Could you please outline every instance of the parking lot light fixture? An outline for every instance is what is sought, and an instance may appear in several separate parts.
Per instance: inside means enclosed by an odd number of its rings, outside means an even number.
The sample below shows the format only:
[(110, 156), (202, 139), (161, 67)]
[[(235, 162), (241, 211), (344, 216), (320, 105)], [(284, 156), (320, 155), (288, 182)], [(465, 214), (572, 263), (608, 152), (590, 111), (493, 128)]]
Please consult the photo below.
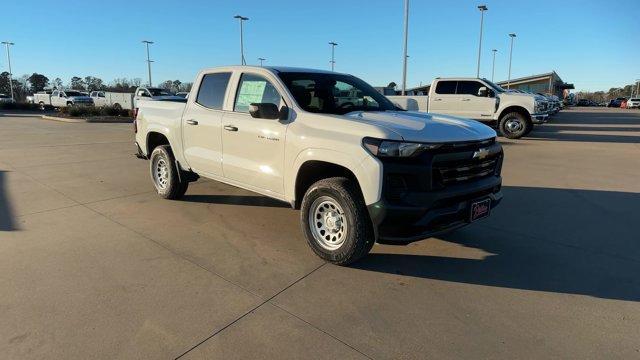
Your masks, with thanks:
[(10, 91), (12, 100), (16, 100), (14, 98), (14, 93), (12, 79), (12, 71), (11, 66), (10, 51), (9, 47), (16, 44), (12, 42), (6, 41), (1, 42), (6, 46), (7, 57), (9, 77)]
[(495, 69), (495, 61), (497, 50), (498, 49), (492, 49), (493, 55), (492, 73), (491, 81), (493, 82), (494, 81)]
[(235, 15), (234, 18), (239, 20), (240, 26), (240, 41), (241, 59), (241, 63), (242, 65), (246, 65), (246, 63), (244, 55), (243, 34), (243, 22), (250, 19), (246, 17), (239, 15)]
[(510, 33), (509, 35), (511, 39), (510, 49), (509, 62), (508, 78), (507, 85), (507, 89), (510, 89), (511, 69), (512, 67), (512, 57), (513, 49), (514, 39), (516, 36), (516, 34), (514, 33)]
[(148, 84), (150, 88), (152, 86), (151, 67), (151, 63), (153, 62), (150, 58), (149, 45), (154, 43), (153, 41), (143, 40), (142, 43), (146, 44), (147, 62), (146, 60), (148, 67)]
[(260, 61), (260, 65), (262, 68), (263, 64), (263, 61), (267, 60), (265, 59), (267, 58), (260, 58), (262, 57), (258, 58), (258, 60)]
[(478, 8), (480, 10), (481, 14), (480, 28), (479, 45), (478, 53), (477, 68), (477, 72), (476, 77), (479, 78), (481, 57), (482, 40), (483, 34), (483, 24), (484, 12), (488, 10), (487, 6), (485, 5), (479, 5)]
[(408, 50), (408, 33), (409, 11), (409, 0), (404, 0), (404, 25), (403, 48), (403, 73), (402, 88), (401, 95), (405, 95), (406, 91), (407, 64), (408, 58), (407, 52)]
[(331, 67), (331, 71), (334, 71), (335, 63), (335, 46), (339, 45), (335, 42), (329, 42), (329, 43), (331, 46), (331, 61), (330, 59)]

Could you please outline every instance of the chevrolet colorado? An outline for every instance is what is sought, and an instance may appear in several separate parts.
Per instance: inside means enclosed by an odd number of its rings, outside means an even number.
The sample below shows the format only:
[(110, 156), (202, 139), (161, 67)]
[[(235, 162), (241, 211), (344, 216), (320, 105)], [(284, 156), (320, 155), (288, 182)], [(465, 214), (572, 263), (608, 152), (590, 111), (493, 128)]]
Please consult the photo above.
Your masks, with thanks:
[(449, 116), (410, 112), (399, 109), (367, 83), (351, 75), (315, 70), (278, 67), (230, 66), (203, 70), (195, 79), (193, 90), (185, 103), (158, 101), (141, 102), (134, 123), (137, 157), (150, 160), (150, 174), (157, 193), (166, 199), (177, 199), (184, 195), (190, 182), (202, 176), (236, 186), (286, 202), (300, 211), (302, 231), (311, 249), (320, 257), (335, 264), (347, 265), (366, 255), (374, 243), (405, 244), (455, 229), (485, 217), (501, 200), (501, 171), (503, 152), (494, 130), (476, 121)]

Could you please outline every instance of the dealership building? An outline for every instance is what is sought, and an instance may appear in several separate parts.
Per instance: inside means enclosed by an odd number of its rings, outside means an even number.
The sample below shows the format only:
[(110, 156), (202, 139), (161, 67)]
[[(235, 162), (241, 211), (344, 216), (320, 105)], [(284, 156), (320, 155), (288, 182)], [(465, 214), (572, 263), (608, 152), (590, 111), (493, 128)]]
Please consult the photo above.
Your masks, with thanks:
[(536, 93), (552, 94), (557, 96), (562, 99), (569, 95), (569, 90), (574, 89), (574, 84), (565, 83), (555, 71), (552, 72), (513, 79), (506, 81), (497, 82), (497, 84), (506, 89), (516, 89)]

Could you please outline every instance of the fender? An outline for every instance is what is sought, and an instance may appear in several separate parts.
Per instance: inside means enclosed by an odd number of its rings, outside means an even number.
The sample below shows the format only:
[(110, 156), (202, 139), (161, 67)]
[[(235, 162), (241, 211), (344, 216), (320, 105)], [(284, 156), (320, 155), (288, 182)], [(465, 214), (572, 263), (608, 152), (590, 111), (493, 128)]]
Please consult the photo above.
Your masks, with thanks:
[(322, 161), (338, 165), (349, 169), (355, 176), (362, 191), (365, 202), (368, 205), (379, 201), (381, 197), (383, 176), (382, 169), (382, 163), (377, 159), (365, 153), (363, 148), (361, 154), (348, 154), (334, 150), (319, 148), (308, 148), (303, 150), (298, 154), (291, 167), (291, 173), (285, 177), (285, 196), (287, 200), (291, 202), (295, 200), (295, 186), (297, 179), (298, 173), (303, 164), (308, 161)]

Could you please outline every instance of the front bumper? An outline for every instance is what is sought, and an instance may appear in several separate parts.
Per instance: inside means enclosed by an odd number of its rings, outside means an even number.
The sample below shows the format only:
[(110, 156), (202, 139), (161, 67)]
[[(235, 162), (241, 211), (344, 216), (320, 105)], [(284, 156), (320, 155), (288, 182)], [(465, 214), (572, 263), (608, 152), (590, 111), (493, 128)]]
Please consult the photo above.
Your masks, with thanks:
[[(470, 205), (478, 200), (491, 199), (491, 208), (497, 206), (502, 199), (501, 186), (502, 179), (500, 175), (503, 156), (501, 146), (497, 144), (483, 149), (493, 149), (492, 157), (481, 160), (472, 158), (474, 149), (456, 150), (452, 153), (438, 154), (426, 157), (416, 164), (382, 162), (385, 180), (383, 186), (383, 195), (380, 201), (368, 206), (368, 211), (379, 243), (403, 245), (437, 235), (470, 224)], [(452, 161), (453, 166), (468, 169), (488, 161), (494, 163), (491, 172), (481, 177), (468, 179), (459, 182), (453, 181), (443, 185), (442, 176), (443, 162)], [(453, 170), (447, 169), (444, 174), (450, 175)], [(469, 174), (456, 173), (455, 177)], [(464, 160), (466, 164), (459, 164)]]
[(549, 117), (549, 114), (544, 113), (540, 113), (538, 114), (531, 114), (531, 119), (533, 124), (543, 124), (547, 122)]

